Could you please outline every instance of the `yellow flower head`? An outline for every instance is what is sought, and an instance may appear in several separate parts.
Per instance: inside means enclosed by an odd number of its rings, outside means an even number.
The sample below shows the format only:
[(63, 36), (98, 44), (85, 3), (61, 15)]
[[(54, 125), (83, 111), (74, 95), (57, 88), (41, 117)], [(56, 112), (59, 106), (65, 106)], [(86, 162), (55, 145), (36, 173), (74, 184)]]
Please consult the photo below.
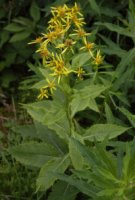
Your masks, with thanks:
[(53, 90), (57, 90), (56, 89), (55, 79), (51, 81), (48, 79), (47, 80), (48, 85), (43, 88), (48, 88), (50, 90), (51, 94), (53, 94)]
[(85, 24), (84, 19), (83, 17), (79, 17), (75, 14), (72, 14), (71, 12), (71, 19), (74, 24), (76, 27), (80, 28)]
[(63, 49), (62, 54), (66, 52), (68, 49), (72, 51), (72, 53), (74, 53), (73, 46), (76, 42), (71, 39), (66, 39), (64, 43), (60, 44), (58, 44), (56, 48), (62, 49), (61, 48)]
[(102, 58), (101, 54), (99, 49), (96, 54), (96, 58), (95, 56), (93, 63), (98, 66), (99, 65), (103, 63), (103, 56)]
[(92, 33), (86, 33), (84, 29), (82, 28), (78, 28), (80, 29), (75, 29), (74, 31), (75, 33), (69, 35), (73, 36), (76, 36), (80, 38), (90, 35)]
[(42, 89), (44, 88), (40, 89), (40, 93), (37, 98), (41, 100), (45, 97), (46, 98), (50, 97), (49, 96), (48, 93), (48, 90), (46, 89)]
[(77, 77), (81, 79), (82, 81), (83, 79), (83, 75), (85, 72), (82, 67), (78, 67), (80, 68), (74, 72), (77, 73)]
[(69, 10), (69, 9), (65, 3), (63, 6), (54, 7), (50, 8), (52, 9), (51, 12), (53, 15), (53, 16), (57, 16), (56, 15), (60, 17), (65, 17), (65, 16)]

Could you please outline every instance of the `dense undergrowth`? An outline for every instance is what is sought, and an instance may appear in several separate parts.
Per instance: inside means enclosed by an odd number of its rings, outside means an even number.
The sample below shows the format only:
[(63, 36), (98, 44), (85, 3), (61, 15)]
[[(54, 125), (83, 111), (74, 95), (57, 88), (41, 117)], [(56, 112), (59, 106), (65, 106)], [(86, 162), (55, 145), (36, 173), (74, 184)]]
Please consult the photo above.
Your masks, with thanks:
[[(134, 34), (135, 26), (135, 4), (133, 0), (112, 1), (102, 0), (92, 0), (72, 2), (68, 0), (45, 1), (10, 1), (2, 0), (0, 4), (0, 43), (1, 51), (0, 72), (1, 76), (0, 81), (1, 86), (0, 97), (0, 176), (0, 199), (4, 200), (8, 199), (65, 200), (135, 200), (135, 144), (134, 140), (135, 122), (135, 97), (134, 93), (135, 61), (135, 38)], [(28, 45), (28, 43), (36, 43), (36, 45)], [(48, 28), (48, 22), (51, 18), (50, 24)]]

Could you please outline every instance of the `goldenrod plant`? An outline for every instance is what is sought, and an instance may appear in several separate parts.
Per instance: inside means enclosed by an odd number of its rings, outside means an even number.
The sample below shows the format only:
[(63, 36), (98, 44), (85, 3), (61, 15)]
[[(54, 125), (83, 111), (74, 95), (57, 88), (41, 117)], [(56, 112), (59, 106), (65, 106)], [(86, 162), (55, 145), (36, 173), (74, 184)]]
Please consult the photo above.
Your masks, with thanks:
[[(51, 8), (52, 17), (49, 21), (47, 30), (29, 44), (36, 44), (37, 48), (36, 52), (40, 55), (40, 62), (38, 70), (40, 80), (31, 87), (40, 90), (34, 103), (30, 103), (24, 106), (33, 119), (33, 124), (24, 127), (25, 131), (31, 130), (29, 141), (25, 142), (10, 149), (10, 151), (17, 160), (24, 164), (40, 170), (36, 183), (37, 187), (37, 191), (47, 192), (46, 200), (80, 200), (81, 198), (85, 200), (135, 200), (135, 156), (135, 144), (133, 138), (135, 123), (134, 121), (135, 117), (129, 110), (129, 102), (126, 93), (123, 89), (123, 78), (131, 76), (132, 71), (122, 77), (118, 75), (123, 74), (123, 67), (126, 71), (124, 63), (132, 62), (134, 49), (126, 52), (117, 67), (112, 65), (107, 62), (106, 58), (102, 52), (105, 51), (104, 47), (96, 42), (95, 30), (88, 33), (85, 30), (85, 21), (79, 5), (76, 3), (72, 6), (66, 4)], [(124, 140), (127, 136), (132, 139), (125, 144)], [(112, 42), (114, 50), (114, 43)]]

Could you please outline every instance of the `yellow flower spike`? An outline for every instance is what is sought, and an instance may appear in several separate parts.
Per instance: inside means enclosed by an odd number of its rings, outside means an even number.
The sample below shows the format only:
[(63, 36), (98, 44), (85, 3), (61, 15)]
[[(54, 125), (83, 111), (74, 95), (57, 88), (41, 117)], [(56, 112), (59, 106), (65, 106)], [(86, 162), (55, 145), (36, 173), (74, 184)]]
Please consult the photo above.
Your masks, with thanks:
[(95, 56), (93, 63), (98, 66), (99, 65), (103, 63), (103, 56), (102, 58), (101, 54), (99, 49), (96, 54), (96, 58)]
[(41, 100), (45, 97), (46, 98), (48, 98), (49, 97), (48, 92), (48, 90), (46, 89), (40, 89), (40, 93), (37, 98)]
[(37, 37), (36, 39), (28, 43), (29, 44), (36, 44), (37, 43), (38, 44), (42, 42), (43, 38), (44, 37)]

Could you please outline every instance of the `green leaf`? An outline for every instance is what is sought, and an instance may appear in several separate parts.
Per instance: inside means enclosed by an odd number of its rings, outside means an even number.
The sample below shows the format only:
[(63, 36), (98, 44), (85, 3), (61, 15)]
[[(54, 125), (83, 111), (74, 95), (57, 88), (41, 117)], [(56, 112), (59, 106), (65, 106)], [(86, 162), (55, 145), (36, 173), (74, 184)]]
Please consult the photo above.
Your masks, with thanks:
[(110, 30), (111, 31), (113, 31), (119, 34), (127, 36), (132, 38), (133, 37), (134, 39), (135, 35), (134, 34), (129, 31), (129, 30), (124, 27), (121, 27), (115, 24), (104, 22), (106, 23), (97, 22), (96, 25), (100, 25), (104, 26)]
[(128, 109), (123, 108), (119, 108), (119, 109), (128, 119), (134, 128), (135, 128), (135, 115), (134, 115), (127, 110)]
[(17, 146), (15, 146), (9, 149), (9, 152), (14, 156), (16, 160), (26, 165), (37, 167), (40, 167), (47, 162), (53, 158), (55, 158), (59, 156), (59, 154), (57, 150), (51, 145), (46, 143), (30, 142), (28, 143), (24, 143)]
[(9, 32), (5, 31), (4, 29), (2, 32), (1, 30), (0, 37), (1, 41), (0, 42), (0, 49), (3, 45), (4, 44), (8, 41), (8, 40), (10, 36)]
[(26, 29), (26, 27), (19, 25), (16, 23), (11, 23), (7, 25), (4, 29), (10, 32), (14, 32), (12, 33), (16, 32), (19, 32), (25, 29)]
[(94, 12), (100, 15), (100, 8), (96, 1), (97, 0), (88, 0), (88, 2), (89, 2), (91, 7), (93, 11), (96, 11)]
[(84, 140), (94, 141), (95, 140), (99, 141), (103, 141), (104, 139), (108, 137), (108, 139), (111, 139), (116, 137), (120, 135), (129, 129), (128, 127), (123, 127), (118, 125), (110, 124), (96, 124), (87, 129), (85, 134), (83, 138), (84, 138)]
[(105, 101), (105, 113), (107, 121), (107, 123), (109, 123), (113, 124), (115, 121), (115, 119), (111, 110), (111, 109), (107, 103)]
[(75, 169), (80, 170), (82, 169), (84, 164), (84, 160), (81, 154), (79, 148), (78, 150), (78, 146), (75, 144), (74, 139), (73, 141), (71, 137), (70, 139), (69, 142), (69, 152), (71, 159), (73, 165)]
[(42, 80), (34, 84), (31, 88), (41, 89), (42, 88), (47, 85), (47, 81), (46, 80)]
[(97, 192), (95, 188), (94, 188), (92, 184), (88, 184), (86, 181), (80, 180), (76, 178), (75, 178), (72, 176), (63, 175), (61, 174), (57, 174), (57, 178), (61, 180), (66, 182), (75, 187), (82, 192), (82, 193), (94, 198), (96, 196), (96, 192)]
[(28, 112), (35, 120), (40, 122), (56, 132), (60, 138), (66, 139), (70, 133), (70, 125), (67, 116), (66, 112), (66, 108), (64, 104), (64, 103), (58, 101), (58, 102), (54, 100), (53, 101), (49, 100), (47, 101), (42, 101), (30, 104), (23, 106), (26, 108)]
[(73, 93), (71, 104), (70, 103), (71, 107), (71, 112), (72, 117), (79, 111), (83, 110), (88, 107), (89, 108), (97, 112), (99, 112), (99, 110), (95, 100), (95, 98), (100, 96), (101, 93), (107, 89), (107, 87), (105, 87), (102, 85), (89, 85), (91, 86), (86, 86), (82, 89), (78, 90), (75, 90), (74, 95)]
[(20, 32), (13, 35), (10, 40), (11, 44), (13, 42), (15, 42), (21, 41), (27, 38), (31, 35), (31, 32), (25, 31), (21, 32)]
[(55, 158), (47, 162), (41, 169), (39, 175), (37, 179), (37, 190), (44, 191), (50, 188), (54, 183), (57, 179), (56, 175), (52, 174), (55, 172), (59, 173), (63, 173), (67, 168), (69, 166), (70, 162), (68, 155), (65, 156), (61, 158)]
[(62, 181), (57, 182), (52, 188), (52, 191), (49, 195), (48, 200), (75, 200), (76, 195), (78, 192), (78, 191), (75, 187), (71, 186), (68, 184)]
[(89, 53), (80, 53), (82, 54), (77, 54), (72, 60), (72, 68), (75, 69), (81, 67), (89, 60), (90, 60), (91, 57)]
[(37, 22), (40, 20), (40, 9), (37, 3), (35, 2), (37, 1), (33, 1), (30, 8), (30, 14), (34, 21)]

